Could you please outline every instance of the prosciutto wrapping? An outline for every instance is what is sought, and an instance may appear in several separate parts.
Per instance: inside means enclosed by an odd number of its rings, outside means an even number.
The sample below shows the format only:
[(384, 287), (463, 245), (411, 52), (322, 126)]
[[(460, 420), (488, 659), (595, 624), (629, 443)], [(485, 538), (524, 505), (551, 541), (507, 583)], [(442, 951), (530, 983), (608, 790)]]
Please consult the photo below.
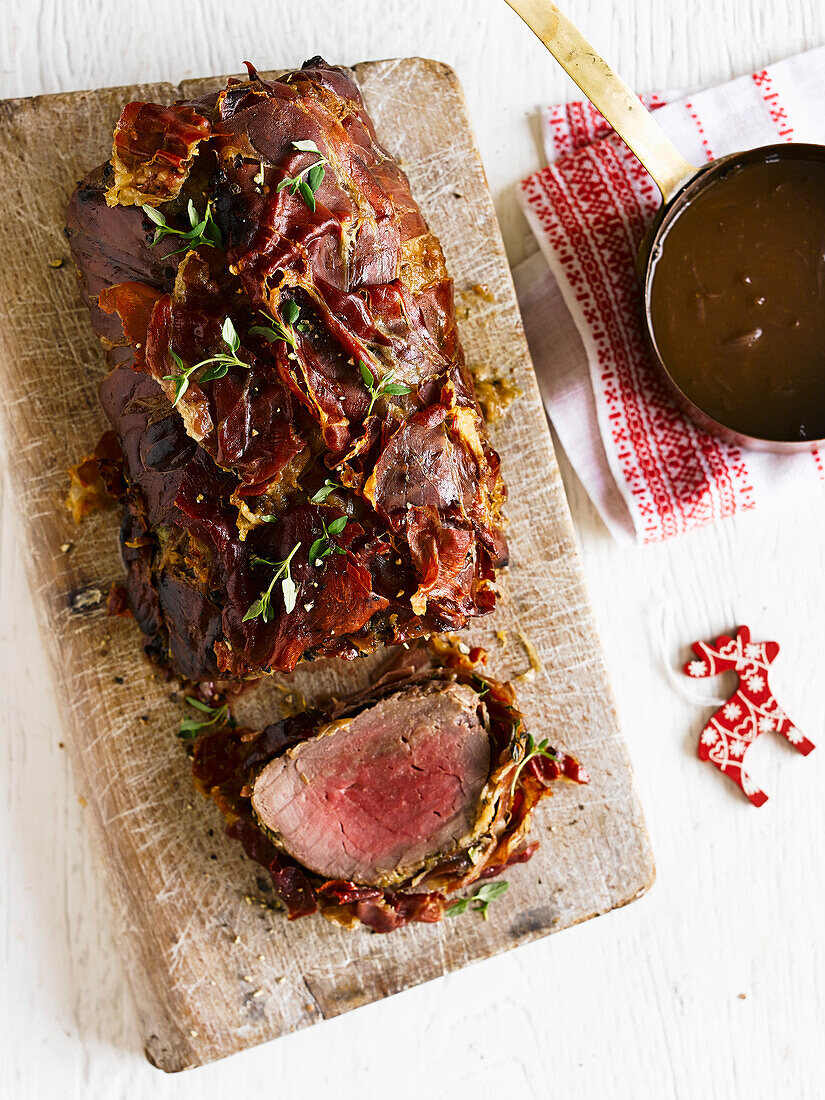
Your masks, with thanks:
[(314, 710), (294, 715), (257, 731), (228, 726), (200, 734), (194, 748), (194, 776), (202, 791), (213, 798), (226, 816), (229, 835), (241, 843), (249, 856), (266, 867), (291, 919), (317, 912), (347, 927), (361, 922), (374, 931), (389, 932), (411, 921), (436, 922), (449, 910), (448, 893), (500, 874), (507, 866), (530, 859), (538, 844), (526, 842), (532, 810), (560, 776), (583, 784), (589, 777), (573, 758), (529, 739), (511, 686), (489, 678), (480, 667), (487, 656), (477, 650), (466, 656), (439, 639), (428, 649), (406, 654), (368, 691), (328, 711)]
[(380, 147), (356, 87), (346, 74), (316, 58), (276, 81), (264, 81), (250, 65), (248, 81), (230, 80), (222, 92), (188, 104), (128, 103), (115, 130), (112, 159), (81, 182), (68, 207), (67, 232), (85, 297), (110, 365), (99, 395), (122, 451), (122, 469), (109, 460), (104, 475), (123, 504), (122, 542), (129, 603), (152, 656), (189, 680), (250, 679), (319, 656), (348, 657), (463, 625), (496, 605), (495, 573), (508, 560), (500, 513), (506, 493), (458, 340), (451, 284), (438, 240), (429, 232), (399, 165)]

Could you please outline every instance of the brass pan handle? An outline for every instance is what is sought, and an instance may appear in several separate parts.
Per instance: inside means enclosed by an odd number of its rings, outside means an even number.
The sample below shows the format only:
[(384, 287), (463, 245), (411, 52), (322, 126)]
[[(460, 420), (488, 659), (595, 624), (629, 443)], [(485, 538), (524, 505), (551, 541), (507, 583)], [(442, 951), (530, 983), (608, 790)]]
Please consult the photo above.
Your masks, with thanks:
[(508, 4), (537, 36), (581, 90), (625, 142), (653, 178), (666, 201), (698, 170), (682, 157), (638, 98), (623, 81), (597, 53), (575, 26), (555, 5), (547, 0), (507, 0)]

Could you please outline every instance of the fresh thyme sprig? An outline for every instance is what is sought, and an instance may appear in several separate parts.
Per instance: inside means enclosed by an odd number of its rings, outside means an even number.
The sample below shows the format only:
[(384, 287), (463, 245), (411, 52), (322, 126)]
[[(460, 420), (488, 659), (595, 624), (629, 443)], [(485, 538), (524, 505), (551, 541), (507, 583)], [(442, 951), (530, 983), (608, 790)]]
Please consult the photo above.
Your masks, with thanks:
[(292, 141), (292, 147), (301, 152), (313, 152), (321, 159), (307, 166), (294, 176), (281, 180), (277, 188), (278, 193), (289, 187), (291, 195), (299, 194), (307, 206), (314, 213), (316, 209), (315, 194), (318, 190), (323, 180), (325, 173), (325, 168), (329, 163), (312, 140)]
[(192, 374), (201, 367), (208, 366), (208, 369), (201, 374), (198, 381), (205, 382), (225, 377), (229, 366), (237, 366), (249, 370), (249, 364), (241, 360), (237, 354), (240, 347), (240, 340), (231, 320), (228, 316), (222, 327), (222, 338), (229, 351), (202, 360), (187, 367), (176, 353), (169, 347), (169, 353), (178, 369), (177, 373), (167, 376), (163, 376), (163, 380), (172, 381), (175, 385), (175, 396), (173, 407), (177, 405), (189, 387)]
[(327, 525), (325, 521), (321, 520), (324, 533), (311, 544), (308, 558), (310, 565), (319, 566), (325, 558), (334, 552), (343, 556), (347, 552), (332, 539), (341, 534), (349, 521), (346, 516), (340, 516)]
[(411, 393), (411, 388), (405, 384), (393, 382), (398, 371), (391, 369), (378, 383), (366, 363), (359, 359), (358, 364), (361, 377), (371, 396), (371, 400), (368, 408), (367, 417), (371, 414), (375, 402), (381, 397), (389, 395), (405, 395)]
[(297, 596), (297, 589), (291, 574), (291, 561), (302, 543), (298, 541), (284, 561), (275, 562), (257, 557), (252, 557), (252, 564), (257, 566), (261, 564), (271, 566), (275, 571), (267, 589), (261, 592), (260, 597), (248, 609), (243, 618), (244, 622), (260, 617), (264, 623), (268, 623), (274, 616), (271, 602), (274, 586), (280, 579), (285, 610), (289, 615), (294, 609)]
[(211, 707), (192, 696), (186, 696), (185, 700), (187, 704), (206, 715), (205, 719), (200, 721), (193, 716), (182, 720), (177, 735), (182, 739), (194, 739), (198, 734), (200, 730), (219, 723), (224, 724), (229, 720), (228, 703), (218, 707)]
[(198, 215), (194, 202), (190, 199), (188, 203), (188, 213), (191, 229), (185, 231), (169, 226), (163, 213), (158, 209), (147, 205), (142, 208), (145, 215), (157, 226), (152, 243), (156, 245), (167, 235), (180, 236), (184, 241), (183, 245), (170, 254), (174, 255), (203, 245), (222, 248), (222, 239), (219, 227), (213, 217), (211, 199), (207, 202), (203, 219)]
[(473, 680), (475, 684), (475, 690), (479, 697), (483, 697), (490, 691), (490, 683), (477, 674), (473, 673)]
[(512, 781), (510, 794), (512, 799), (518, 781), (524, 769), (531, 760), (537, 757), (542, 756), (557, 762), (559, 758), (555, 750), (550, 747), (547, 738), (536, 743), (531, 734), (527, 732), (523, 750), (523, 754), (518, 762)]
[(284, 341), (294, 349), (298, 346), (294, 326), (300, 315), (300, 308), (295, 300), (288, 300), (283, 307), (280, 320), (271, 318), (266, 314), (262, 314), (270, 324), (264, 325), (256, 325), (249, 329), (250, 334), (261, 335), (270, 342)]
[(488, 920), (488, 909), (490, 904), (502, 896), (508, 890), (508, 882), (500, 880), (483, 884), (471, 898), (460, 898), (447, 907), (446, 915), (450, 917), (459, 915), (465, 912), (469, 907), (480, 913), (484, 920)]
[(328, 496), (333, 492), (343, 487), (340, 484), (330, 479), (326, 479), (323, 486), (319, 489), (309, 498), (310, 502), (318, 504), (325, 502)]

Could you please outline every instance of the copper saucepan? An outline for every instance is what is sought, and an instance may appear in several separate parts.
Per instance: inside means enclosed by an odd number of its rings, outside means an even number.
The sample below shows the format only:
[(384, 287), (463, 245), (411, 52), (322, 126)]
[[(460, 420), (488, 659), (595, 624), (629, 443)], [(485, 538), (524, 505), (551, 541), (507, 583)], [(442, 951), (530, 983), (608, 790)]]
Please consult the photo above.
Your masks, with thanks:
[(784, 453), (809, 450), (825, 445), (824, 439), (774, 439), (749, 435), (717, 420), (689, 398), (675, 381), (661, 353), (651, 317), (651, 289), (656, 262), (664, 240), (673, 223), (700, 194), (739, 167), (758, 160), (808, 159), (825, 163), (825, 146), (796, 143), (771, 146), (721, 157), (699, 168), (689, 163), (670, 142), (650, 112), (559, 9), (547, 0), (506, 0), (510, 7), (520, 16), (645, 167), (661, 192), (663, 203), (640, 248), (637, 267), (644, 293), (644, 319), (653, 360), (681, 406), (701, 427), (729, 441), (750, 448)]

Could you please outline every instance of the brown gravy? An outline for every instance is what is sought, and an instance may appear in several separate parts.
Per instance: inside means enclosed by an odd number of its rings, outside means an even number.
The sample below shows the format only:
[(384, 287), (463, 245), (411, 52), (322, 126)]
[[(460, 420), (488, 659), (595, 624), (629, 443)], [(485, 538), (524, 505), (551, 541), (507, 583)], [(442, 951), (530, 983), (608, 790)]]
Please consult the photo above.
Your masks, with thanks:
[(650, 291), (650, 317), (657, 350), (673, 380), (688, 399), (719, 423), (751, 437), (772, 440), (815, 440), (825, 438), (825, 162), (799, 158), (751, 159), (746, 155), (698, 192), (666, 228), (653, 263)]

